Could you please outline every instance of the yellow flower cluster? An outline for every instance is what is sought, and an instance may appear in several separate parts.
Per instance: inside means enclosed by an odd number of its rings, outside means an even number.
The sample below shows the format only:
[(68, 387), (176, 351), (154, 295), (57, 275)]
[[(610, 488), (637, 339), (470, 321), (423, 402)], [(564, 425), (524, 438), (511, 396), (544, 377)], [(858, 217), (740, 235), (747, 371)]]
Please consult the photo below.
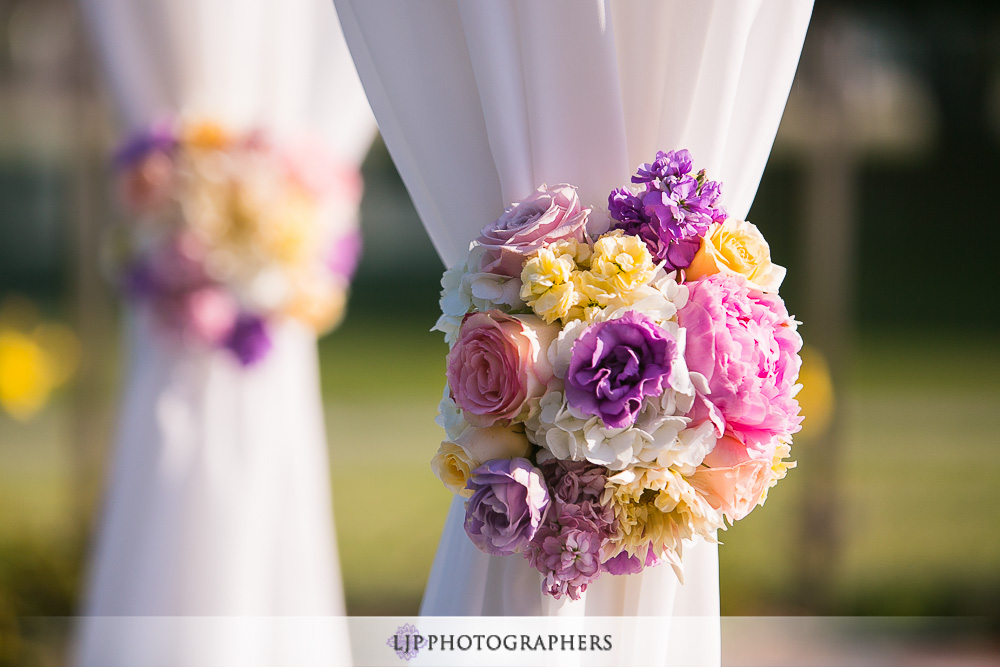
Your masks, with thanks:
[(659, 557), (670, 556), (670, 552), (680, 553), (683, 539), (692, 538), (696, 533), (707, 538), (720, 526), (721, 520), (690, 483), (678, 472), (668, 468), (643, 468), (633, 467), (610, 477), (602, 502), (610, 501), (618, 522), (618, 533), (611, 538), (608, 557), (625, 551), (644, 560), (650, 548)]
[(209, 248), (221, 248), (245, 262), (274, 264), (293, 269), (309, 261), (320, 238), (321, 227), (317, 223), (320, 213), (318, 198), (281, 166), (279, 157), (266, 150), (226, 145), (224, 135), (215, 136), (207, 131), (192, 130), (190, 134), (198, 140), (184, 143), (178, 157), (180, 171), (191, 177), (184, 180), (181, 200), (186, 220)]
[(653, 280), (657, 267), (645, 243), (638, 237), (624, 234), (621, 230), (614, 230), (599, 238), (592, 248), (586, 243), (570, 239), (552, 244), (540, 250), (527, 260), (521, 274), (522, 286), (520, 296), (535, 313), (549, 325), (559, 319), (563, 324), (576, 320), (592, 320), (596, 313), (610, 305), (631, 305), (630, 296)]

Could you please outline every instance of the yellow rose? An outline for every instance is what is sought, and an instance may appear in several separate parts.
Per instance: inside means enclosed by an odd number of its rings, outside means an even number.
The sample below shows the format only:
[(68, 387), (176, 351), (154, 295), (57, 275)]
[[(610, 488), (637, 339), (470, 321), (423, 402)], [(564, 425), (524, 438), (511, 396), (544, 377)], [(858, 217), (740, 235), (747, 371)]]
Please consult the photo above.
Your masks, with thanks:
[(785, 274), (785, 269), (770, 262), (769, 246), (755, 225), (743, 220), (731, 218), (720, 224), (713, 224), (703, 238), (701, 246), (690, 265), (685, 271), (686, 279), (691, 280), (718, 273), (744, 276), (753, 288), (766, 292), (777, 293)]
[(444, 441), (433, 458), (431, 464), (433, 472), (449, 490), (463, 497), (469, 498), (473, 493), (465, 487), (472, 470), (493, 459), (509, 459), (529, 456), (531, 445), (523, 431), (523, 427), (513, 426), (505, 426), (497, 424), (486, 428), (467, 427), (454, 441)]
[(605, 279), (619, 294), (628, 292), (650, 282), (655, 274), (656, 268), (645, 242), (638, 237), (624, 234), (618, 229), (603, 236), (596, 242), (591, 260), (591, 272)]

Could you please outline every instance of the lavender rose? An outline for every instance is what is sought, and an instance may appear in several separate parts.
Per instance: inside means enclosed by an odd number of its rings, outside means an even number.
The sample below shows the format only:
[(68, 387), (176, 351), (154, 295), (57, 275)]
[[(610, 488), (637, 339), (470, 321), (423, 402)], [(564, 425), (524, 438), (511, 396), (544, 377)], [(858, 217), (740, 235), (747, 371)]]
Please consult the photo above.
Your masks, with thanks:
[(531, 402), (540, 398), (553, 375), (546, 351), (559, 330), (532, 315), (509, 316), (495, 309), (482, 313), (468, 314), (462, 324), (458, 339), (449, 354), (447, 364), (447, 376), (454, 400), (470, 423), (479, 427), (488, 427), (500, 420), (514, 421), (521, 418)]
[(543, 521), (550, 499), (540, 471), (524, 458), (494, 459), (473, 470), (467, 486), (473, 493), (466, 505), (465, 530), (472, 542), (483, 552), (492, 555), (508, 555), (521, 552), (537, 532)]
[(592, 325), (573, 345), (569, 367), (565, 381), (565, 393), (569, 406), (583, 413), (600, 417), (607, 426), (614, 428), (629, 427), (634, 423), (645, 397), (660, 396), (668, 384), (671, 366), (677, 353), (677, 345), (672, 335), (644, 315), (631, 311), (620, 318)]
[(573, 238), (579, 241), (584, 241), (585, 227), (590, 210), (582, 208), (575, 188), (565, 183), (549, 188), (543, 185), (528, 197), (512, 206), (499, 218), (485, 227), (477, 241), (480, 245), (479, 271), (515, 277), (520, 276), (525, 257), (535, 252), (546, 245), (562, 239)]

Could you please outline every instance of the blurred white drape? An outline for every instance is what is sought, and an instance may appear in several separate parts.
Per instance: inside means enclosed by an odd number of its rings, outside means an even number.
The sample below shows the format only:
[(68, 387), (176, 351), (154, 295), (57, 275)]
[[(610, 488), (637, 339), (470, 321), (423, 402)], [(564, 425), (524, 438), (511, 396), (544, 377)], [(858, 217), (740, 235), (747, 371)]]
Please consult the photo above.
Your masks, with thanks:
[[(126, 373), (117, 436), (97, 542), (93, 552), (85, 613), (91, 616), (243, 616), (342, 615), (344, 610), (331, 511), (327, 451), (319, 389), (314, 335), (294, 323), (275, 330), (273, 351), (260, 363), (244, 370), (228, 353), (184, 349), (156, 334), (143, 311), (130, 313)], [(122, 122), (122, 137), (168, 115), (215, 121), (235, 130), (265, 128), (278, 140), (311, 137), (342, 163), (358, 166), (374, 137), (375, 125), (329, 0), (80, 0)], [(233, 634), (176, 632), (156, 638), (113, 632), (113, 624), (84, 622), (78, 638), (77, 662), (85, 666), (345, 664), (350, 660), (346, 637), (329, 636), (323, 645), (305, 646), (265, 631)]]
[[(448, 266), (462, 258), (481, 227), (543, 182), (577, 184), (583, 202), (605, 207), (611, 188), (626, 183), (637, 165), (652, 160), (657, 149), (690, 148), (697, 165), (724, 184), (724, 202), (732, 215), (744, 218), (753, 199), (782, 114), (812, 10), (812, 0), (565, 0), (541, 2), (510, 0), (408, 2), (404, 0), (335, 0), (349, 46), (387, 146), (440, 255)], [(680, 586), (667, 566), (631, 577), (604, 577), (577, 603), (555, 604), (540, 595), (540, 576), (519, 557), (489, 557), (476, 550), (463, 533), (461, 501), (454, 501), (425, 594), (422, 612), (430, 615), (567, 613), (572, 614), (719, 615), (717, 547), (702, 542), (685, 551), (685, 584)], [(681, 664), (719, 661), (717, 625), (705, 635), (672, 638), (670, 658)], [(644, 664), (659, 658), (645, 653), (636, 660)]]

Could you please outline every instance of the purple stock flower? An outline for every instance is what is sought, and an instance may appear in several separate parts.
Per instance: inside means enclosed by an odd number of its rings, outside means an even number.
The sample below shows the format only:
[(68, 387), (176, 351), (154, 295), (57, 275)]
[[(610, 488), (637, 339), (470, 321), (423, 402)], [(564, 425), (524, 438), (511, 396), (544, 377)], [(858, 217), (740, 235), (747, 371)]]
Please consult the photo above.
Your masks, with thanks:
[(642, 238), (654, 256), (664, 261), (666, 270), (688, 267), (699, 247), (701, 238), (713, 222), (725, 220), (725, 209), (716, 205), (721, 195), (721, 184), (707, 179), (704, 170), (694, 176), (690, 175), (692, 164), (690, 153), (686, 150), (665, 152), (658, 152), (654, 162), (641, 165), (632, 181), (646, 186), (646, 192), (636, 195), (624, 189), (614, 189), (609, 198), (609, 211), (612, 218), (619, 222), (614, 227)]
[(533, 567), (545, 575), (543, 591), (557, 599), (567, 594), (576, 601), (590, 582), (594, 581), (601, 573), (600, 547), (606, 535), (603, 527), (593, 520), (593, 510), (588, 502), (584, 505), (561, 505), (556, 521), (546, 524), (538, 533), (526, 552), (526, 556)]
[(617, 555), (604, 562), (602, 566), (602, 570), (613, 575), (622, 575), (635, 574), (642, 571), (646, 567), (652, 567), (658, 565), (662, 560), (655, 555), (653, 549), (649, 549), (646, 556), (644, 565), (638, 556), (630, 555), (627, 551), (623, 551)]
[(637, 233), (639, 228), (648, 225), (650, 219), (645, 213), (642, 198), (634, 194), (626, 188), (615, 188), (609, 196), (609, 211), (612, 218), (621, 222), (615, 227), (623, 229), (635, 229), (627, 233)]
[(601, 574), (600, 550), (602, 544), (610, 535), (616, 522), (612, 507), (601, 505), (600, 500), (607, 482), (607, 474), (604, 468), (590, 463), (552, 459), (542, 464), (542, 470), (549, 488), (551, 504), (544, 524), (525, 550), (525, 556), (533, 567), (544, 575), (543, 591), (557, 599), (566, 594), (577, 600), (589, 584)]
[(637, 170), (637, 174), (631, 178), (633, 183), (642, 183), (653, 184), (657, 181), (663, 181), (673, 176), (688, 174), (692, 168), (692, 159), (689, 151), (685, 149), (666, 152), (658, 151), (653, 162), (641, 165)]
[(607, 426), (614, 428), (628, 427), (633, 424), (645, 397), (661, 395), (668, 382), (671, 364), (677, 352), (676, 340), (670, 334), (645, 316), (630, 310), (621, 318), (595, 324), (582, 334), (573, 345), (568, 372), (565, 381), (565, 395), (570, 406), (581, 412), (600, 417)]
[(272, 347), (272, 342), (262, 318), (248, 313), (244, 313), (239, 315), (225, 342), (225, 347), (231, 351), (244, 366), (249, 366), (263, 359)]
[(522, 551), (539, 529), (550, 501), (549, 496), (540, 471), (524, 458), (494, 459), (474, 469), (466, 486), (474, 492), (466, 505), (465, 530), (470, 539), (482, 552), (494, 555), (508, 555)]

